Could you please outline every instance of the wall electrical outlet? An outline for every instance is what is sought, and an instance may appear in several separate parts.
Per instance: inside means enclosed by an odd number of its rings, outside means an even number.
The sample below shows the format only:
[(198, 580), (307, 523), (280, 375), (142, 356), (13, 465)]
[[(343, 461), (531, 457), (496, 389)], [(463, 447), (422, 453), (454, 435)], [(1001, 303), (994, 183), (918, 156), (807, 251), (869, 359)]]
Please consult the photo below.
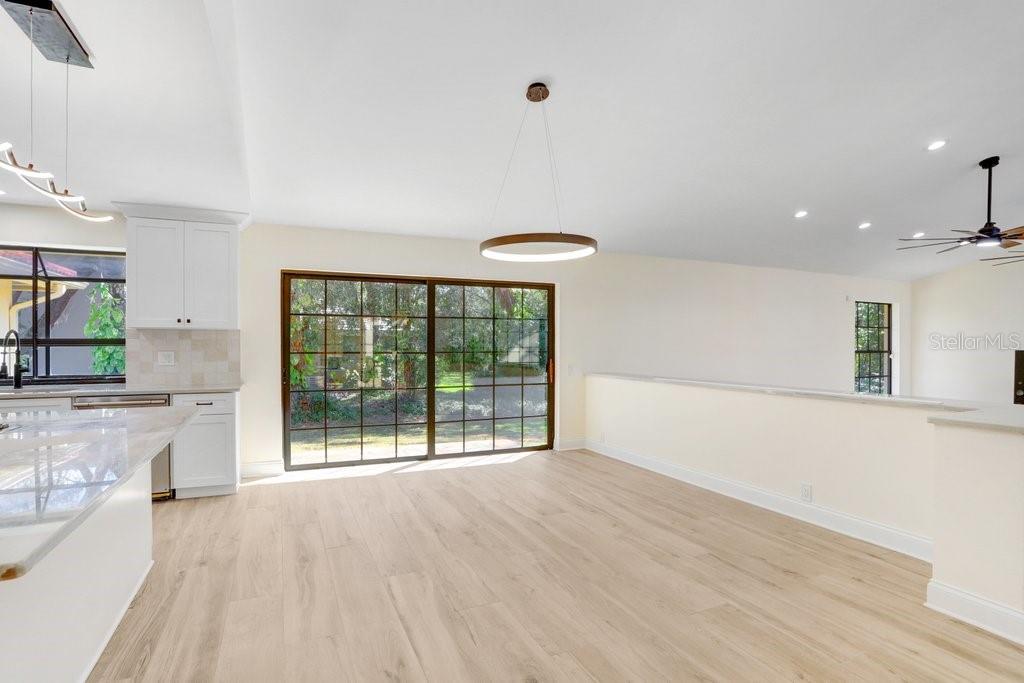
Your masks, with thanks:
[(175, 351), (159, 351), (157, 354), (157, 364), (161, 366), (172, 366), (176, 364), (175, 355)]
[(813, 503), (813, 488), (811, 484), (807, 483), (802, 483), (800, 486), (800, 497), (803, 502), (809, 503)]

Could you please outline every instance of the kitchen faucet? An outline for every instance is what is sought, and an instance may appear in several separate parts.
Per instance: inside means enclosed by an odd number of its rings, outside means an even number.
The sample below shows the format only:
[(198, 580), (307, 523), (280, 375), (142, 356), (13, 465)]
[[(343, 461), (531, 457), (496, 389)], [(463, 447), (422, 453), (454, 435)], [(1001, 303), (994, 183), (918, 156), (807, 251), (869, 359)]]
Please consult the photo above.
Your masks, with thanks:
[(3, 358), (0, 362), (0, 380), (8, 379), (7, 355), (7, 351), (10, 338), (13, 336), (16, 344), (15, 351), (15, 357), (13, 367), (13, 388), (22, 388), (22, 374), (23, 370), (21, 366), (20, 355), (20, 337), (15, 329), (10, 329), (6, 334), (0, 354)]

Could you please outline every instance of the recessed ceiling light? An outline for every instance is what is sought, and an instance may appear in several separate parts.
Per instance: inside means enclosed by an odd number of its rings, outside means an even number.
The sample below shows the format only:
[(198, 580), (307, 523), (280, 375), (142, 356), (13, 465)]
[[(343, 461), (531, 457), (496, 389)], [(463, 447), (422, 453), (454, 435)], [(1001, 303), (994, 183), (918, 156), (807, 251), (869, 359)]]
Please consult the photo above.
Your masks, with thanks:
[(5, 191), (1, 190), (0, 191), (0, 196), (5, 195), (6, 193)]
[(804, 210), (799, 210), (795, 212), (794, 217), (798, 219), (806, 217), (808, 215), (808, 211)]
[(946, 140), (940, 140), (936, 140), (930, 143), (927, 147), (927, 151), (936, 151), (942, 148), (946, 145)]
[(870, 228), (872, 223), (868, 222), (863, 222), (858, 225), (859, 230), (864, 230)]
[(924, 236), (926, 234), (923, 232), (917, 232), (913, 234), (913, 238), (920, 238)]

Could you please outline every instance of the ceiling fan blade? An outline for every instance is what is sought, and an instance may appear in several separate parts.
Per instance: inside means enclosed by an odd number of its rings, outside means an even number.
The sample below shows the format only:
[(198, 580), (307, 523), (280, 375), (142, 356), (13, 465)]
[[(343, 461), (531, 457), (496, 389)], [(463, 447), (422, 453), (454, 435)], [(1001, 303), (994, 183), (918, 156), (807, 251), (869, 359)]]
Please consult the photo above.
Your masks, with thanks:
[(1021, 242), (1010, 240), (1004, 239), (1000, 244), (1001, 247), (1005, 249), (1010, 249), (1021, 244)]
[(914, 245), (910, 246), (898, 247), (897, 250), (903, 250), (927, 247), (944, 246), (950, 244), (958, 244), (959, 246), (959, 241), (953, 240), (955, 241), (949, 241), (937, 244), (933, 243)]
[(1018, 227), (1009, 229), (1001, 231), (1002, 237), (1024, 237), (1024, 226), (1020, 226)]
[(977, 231), (963, 230), (961, 230), (953, 229), (952, 232), (967, 234), (969, 234), (973, 235), (978, 234)]
[(953, 250), (958, 249), (966, 245), (959, 244), (959, 243), (951, 247), (941, 250), (935, 253), (940, 254), (945, 253)]
[(985, 261), (1002, 260), (1020, 258), (1024, 258), (1024, 252), (1009, 252), (1013, 254), (1012, 255), (997, 257), (989, 257), (980, 259), (981, 261)]
[(933, 241), (952, 241), (961, 239), (962, 238), (946, 237), (944, 238), (899, 238), (899, 241), (926, 242)]
[(1007, 265), (1024, 261), (1024, 257), (1013, 260), (1009, 260), (999, 263), (991, 264), (994, 266), (1000, 266)]

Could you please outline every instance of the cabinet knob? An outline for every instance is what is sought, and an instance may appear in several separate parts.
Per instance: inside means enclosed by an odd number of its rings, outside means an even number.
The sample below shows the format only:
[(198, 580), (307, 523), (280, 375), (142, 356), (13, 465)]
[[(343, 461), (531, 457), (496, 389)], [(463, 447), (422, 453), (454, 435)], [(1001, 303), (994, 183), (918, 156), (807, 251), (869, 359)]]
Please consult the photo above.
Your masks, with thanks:
[(181, 323), (183, 319), (179, 318), (177, 320), (178, 323)]
[(189, 318), (190, 319), (186, 319), (186, 323), (191, 323), (191, 319)]

